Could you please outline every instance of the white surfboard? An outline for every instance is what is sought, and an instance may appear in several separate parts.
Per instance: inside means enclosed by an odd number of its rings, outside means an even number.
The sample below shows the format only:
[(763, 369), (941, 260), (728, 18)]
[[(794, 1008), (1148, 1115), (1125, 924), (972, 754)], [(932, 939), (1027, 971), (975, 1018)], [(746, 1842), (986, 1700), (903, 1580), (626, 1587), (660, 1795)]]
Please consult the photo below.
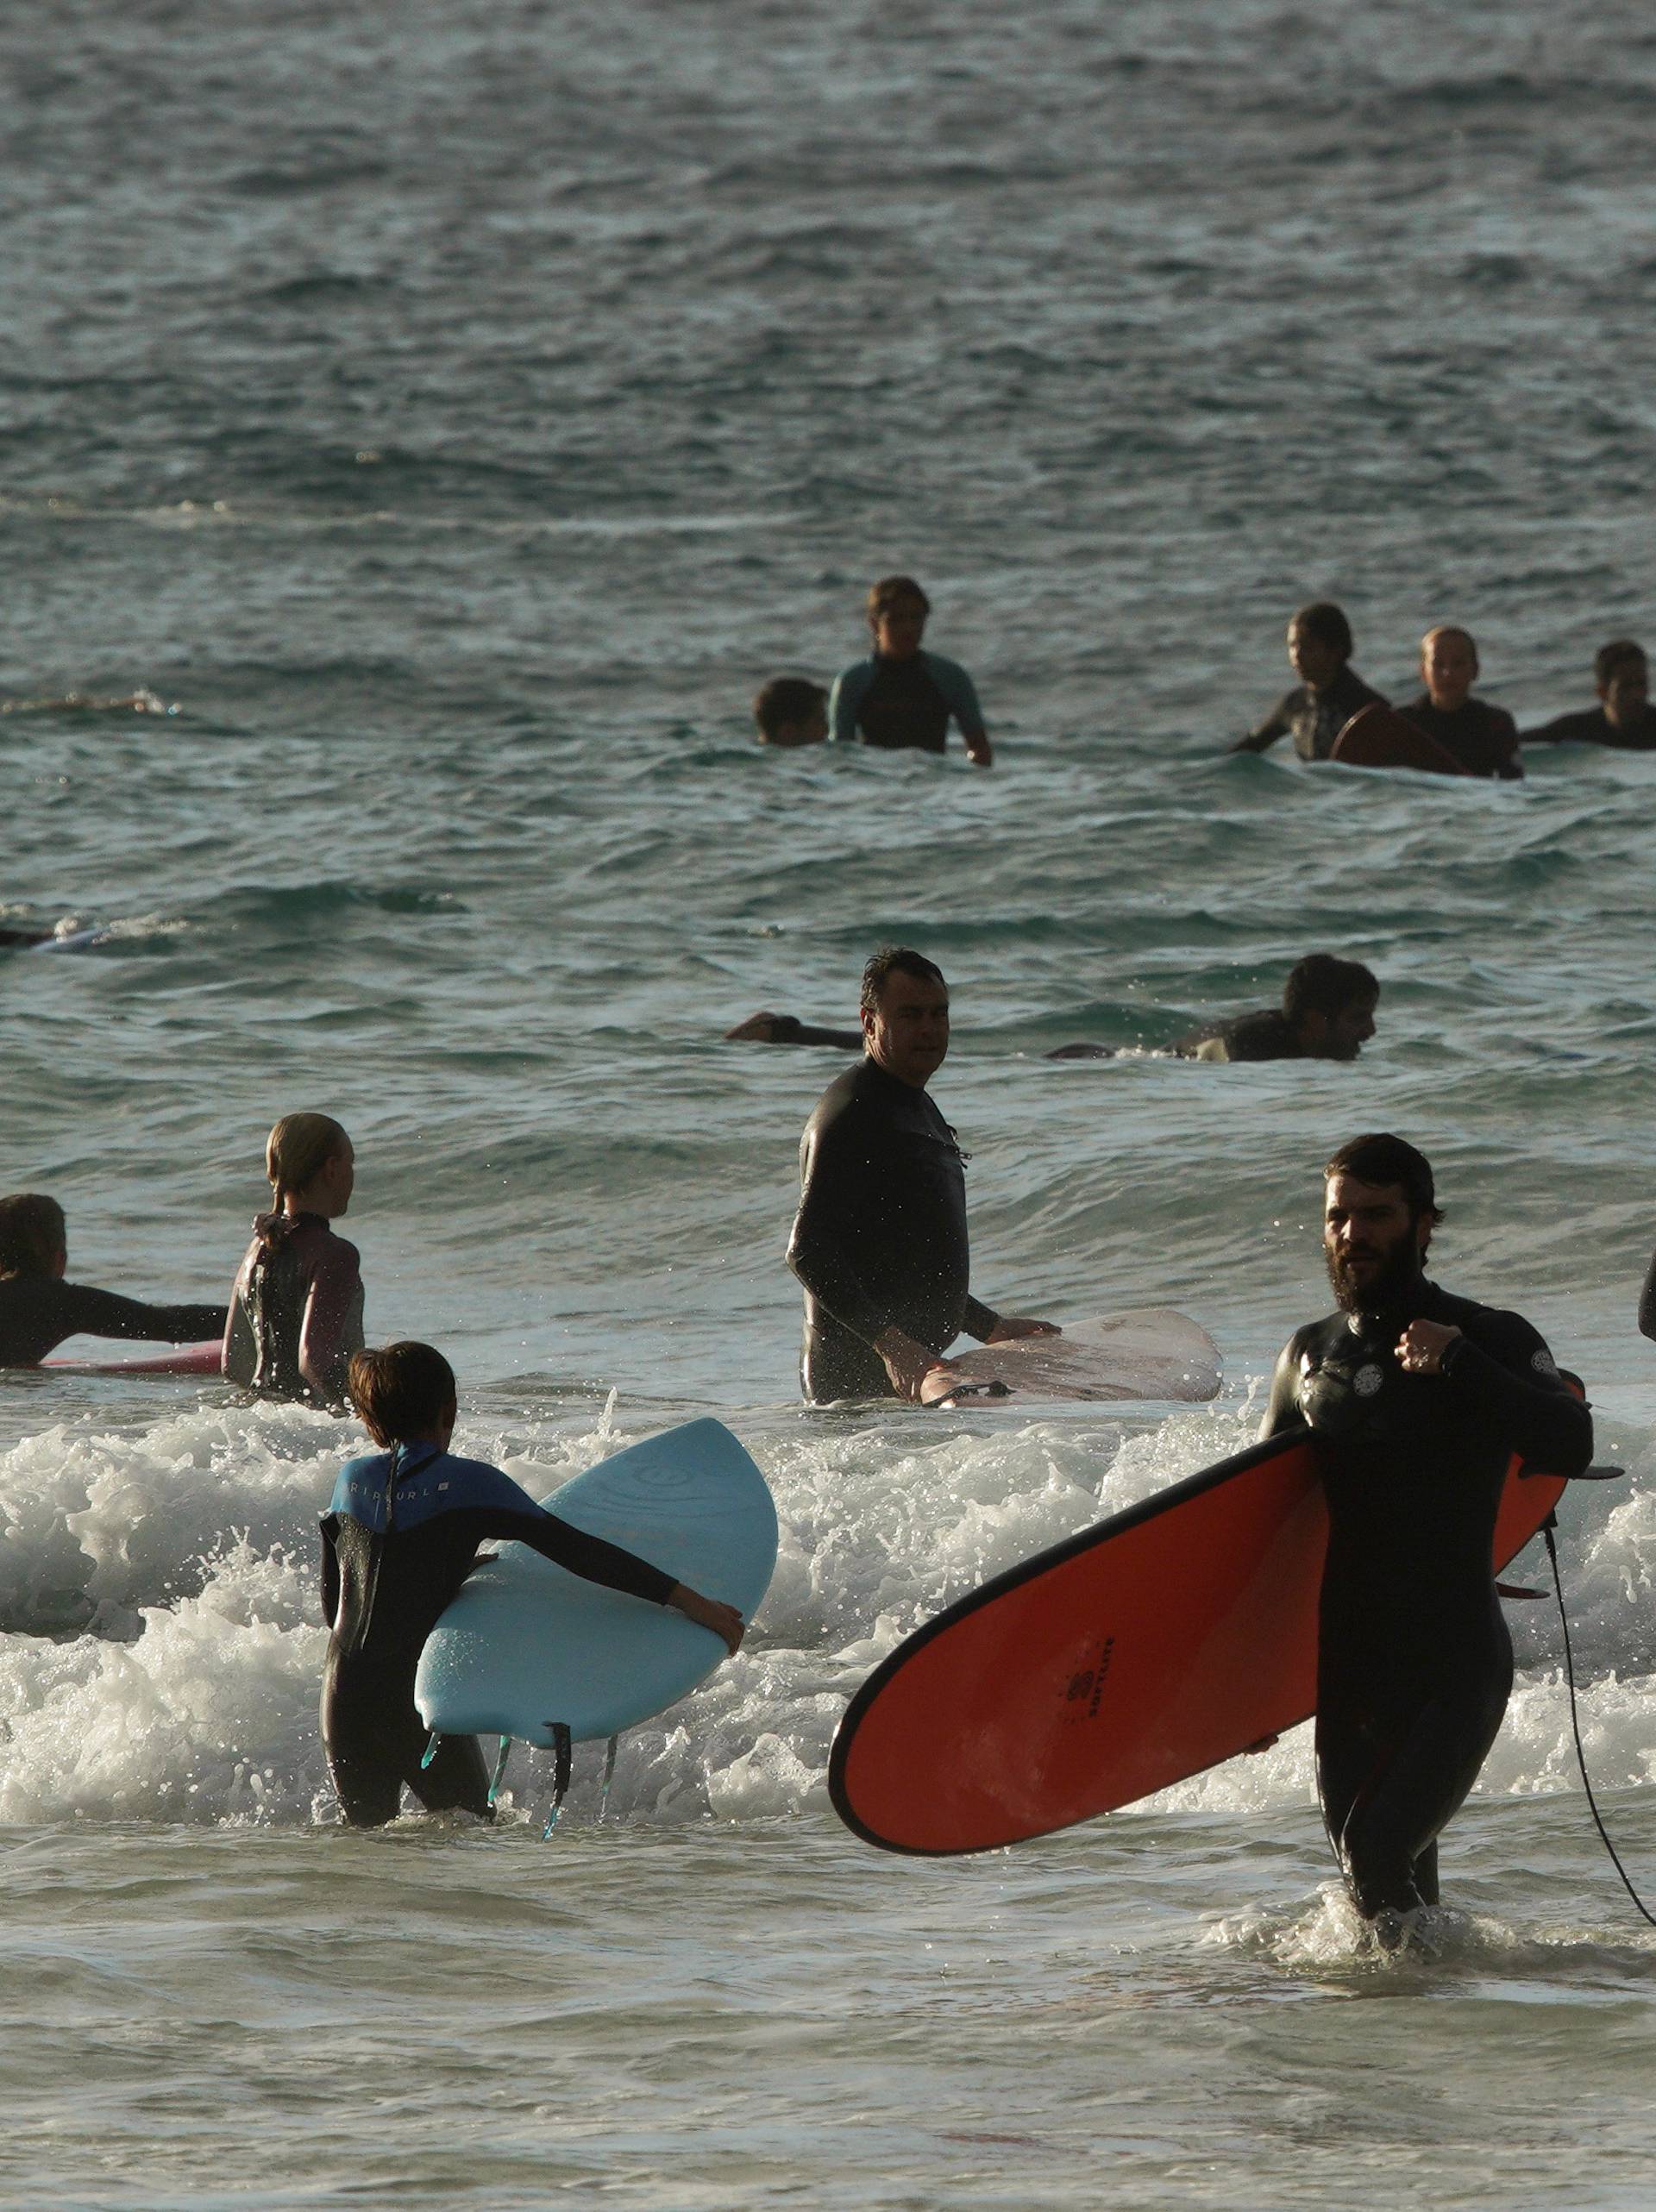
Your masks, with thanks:
[(954, 1375), (933, 1377), (923, 1388), (923, 1402), (956, 1409), (999, 1398), (1030, 1401), (1205, 1402), (1218, 1394), (1222, 1363), (1214, 1341), (1195, 1322), (1171, 1307), (1134, 1309), (1066, 1325), (1061, 1335), (1033, 1337), (976, 1348), (950, 1359)]
[[(497, 1734), (551, 1748), (562, 1727), (572, 1742), (610, 1738), (670, 1706), (704, 1680), (726, 1655), (722, 1639), (676, 1612), (584, 1580), (516, 1543), (474, 1571), (438, 1621), (420, 1658), (414, 1697), (425, 1725), (436, 1734)], [(586, 1532), (615, 1542), (705, 1595), (736, 1606), (750, 1620), (768, 1588), (778, 1547), (775, 1508), (763, 1476), (737, 1438), (718, 1421), (706, 1418), (673, 1429), (599, 1463), (543, 1501), (548, 1509)]]
[(41, 1363), (44, 1368), (79, 1375), (129, 1376), (218, 1376), (222, 1367), (222, 1342), (217, 1338), (163, 1353), (152, 1353), (107, 1359), (50, 1357)]

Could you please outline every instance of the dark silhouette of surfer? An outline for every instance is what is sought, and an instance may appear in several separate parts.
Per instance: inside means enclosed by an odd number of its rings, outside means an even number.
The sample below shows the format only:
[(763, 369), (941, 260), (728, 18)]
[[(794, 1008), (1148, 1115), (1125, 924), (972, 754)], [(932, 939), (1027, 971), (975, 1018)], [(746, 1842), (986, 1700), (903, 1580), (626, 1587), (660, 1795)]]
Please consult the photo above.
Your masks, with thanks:
[(1323, 1818), (1356, 1906), (1389, 1946), (1402, 1939), (1401, 1914), (1438, 1902), (1437, 1839), (1474, 1783), (1503, 1716), (1512, 1680), (1512, 1651), (1491, 1569), (1495, 1520), (1511, 1455), (1558, 1476), (1579, 1476), (1592, 1457), (1592, 1419), (1562, 1380), (1543, 1339), (1522, 1318), (1449, 1294), (1425, 1277), (1422, 1266), (1440, 1212), (1430, 1163), (1404, 1140), (1384, 1133), (1352, 1139), (1327, 1164), (1323, 1244), (1338, 1310), (1295, 1333), (1278, 1360), (1262, 1438), (1308, 1425), (1327, 1502), (1329, 1538), (1320, 1593), (1315, 1753)]

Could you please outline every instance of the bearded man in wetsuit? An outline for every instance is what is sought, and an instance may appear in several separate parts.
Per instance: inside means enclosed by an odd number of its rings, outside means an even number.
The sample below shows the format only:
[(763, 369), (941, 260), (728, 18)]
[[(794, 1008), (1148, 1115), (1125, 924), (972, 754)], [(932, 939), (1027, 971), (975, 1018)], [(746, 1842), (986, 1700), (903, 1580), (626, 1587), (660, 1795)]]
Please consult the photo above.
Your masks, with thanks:
[(1378, 1922), (1383, 1942), (1400, 1939), (1396, 1914), (1438, 1902), (1437, 1837), (1471, 1789), (1500, 1725), (1512, 1683), (1512, 1650), (1494, 1582), (1491, 1543), (1510, 1457), (1559, 1476), (1579, 1475), (1592, 1456), (1590, 1413), (1563, 1382), (1543, 1339), (1522, 1318), (1446, 1294), (1421, 1271), (1439, 1209), (1430, 1164), (1396, 1135), (1354, 1138), (1325, 1169), (1324, 1250), (1338, 1311), (1296, 1332), (1278, 1360), (1262, 1438), (1308, 1425), (1327, 1503), (1329, 1537), (1320, 1595), (1315, 1749), (1319, 1791), (1326, 1827), (1358, 1913)]
[(1355, 643), (1347, 617), (1336, 604), (1319, 601), (1299, 609), (1289, 622), (1287, 635), (1288, 657), (1301, 680), (1255, 728), (1229, 749), (1233, 752), (1264, 752), (1285, 733), (1291, 736), (1301, 760), (1327, 760), (1343, 726), (1366, 705), (1388, 704), (1349, 667)]
[(1059, 1332), (1045, 1320), (1000, 1315), (969, 1294), (963, 1153), (925, 1088), (949, 1049), (950, 1004), (946, 983), (936, 965), (909, 948), (885, 948), (868, 962), (861, 993), (864, 1059), (828, 1087), (806, 1125), (800, 1144), (801, 1197), (787, 1256), (806, 1294), (802, 1387), (807, 1401), (891, 1395), (918, 1401), (925, 1375), (950, 1363), (941, 1356), (963, 1330), (985, 1344)]
[(905, 575), (881, 579), (870, 588), (866, 609), (874, 649), (872, 655), (842, 672), (833, 685), (827, 710), (832, 737), (887, 749), (918, 749), (943, 754), (950, 718), (961, 728), (969, 758), (976, 767), (992, 767), (993, 753), (973, 682), (963, 667), (921, 647), (932, 603), (917, 581)]

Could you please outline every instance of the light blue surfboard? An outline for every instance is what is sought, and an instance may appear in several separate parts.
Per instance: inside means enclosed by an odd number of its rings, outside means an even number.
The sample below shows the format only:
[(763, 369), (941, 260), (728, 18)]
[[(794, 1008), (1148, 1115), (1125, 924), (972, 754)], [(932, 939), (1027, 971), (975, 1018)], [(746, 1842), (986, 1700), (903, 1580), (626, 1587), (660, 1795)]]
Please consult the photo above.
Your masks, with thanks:
[[(703, 1681), (726, 1655), (722, 1639), (677, 1612), (584, 1580), (516, 1543), (474, 1571), (438, 1621), (420, 1657), (414, 1696), (424, 1724), (436, 1734), (495, 1734), (553, 1747), (561, 1726), (572, 1742), (609, 1738), (669, 1707)], [(778, 1548), (775, 1508), (763, 1476), (734, 1435), (716, 1419), (703, 1419), (676, 1427), (597, 1463), (543, 1501), (547, 1508), (578, 1528), (619, 1545), (705, 1595), (734, 1605), (750, 1620), (768, 1589)]]

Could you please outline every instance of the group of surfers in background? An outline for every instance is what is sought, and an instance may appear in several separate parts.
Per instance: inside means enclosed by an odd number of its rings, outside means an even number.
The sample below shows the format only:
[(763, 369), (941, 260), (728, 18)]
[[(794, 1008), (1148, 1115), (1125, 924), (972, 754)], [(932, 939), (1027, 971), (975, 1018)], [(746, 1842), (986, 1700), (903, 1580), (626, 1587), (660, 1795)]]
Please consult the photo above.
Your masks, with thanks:
[[(991, 767), (993, 750), (975, 686), (963, 667), (922, 645), (932, 602), (915, 579), (896, 574), (873, 585), (865, 605), (873, 651), (840, 673), (830, 690), (806, 678), (781, 675), (764, 684), (753, 703), (759, 742), (796, 749), (831, 739), (879, 748), (943, 753), (952, 720), (975, 766)], [(1636, 642), (1617, 638), (1599, 649), (1593, 668), (1598, 705), (1563, 715), (1520, 734), (1511, 713), (1473, 695), (1481, 665), (1472, 633), (1458, 624), (1440, 623), (1420, 643), (1420, 694), (1397, 707), (1399, 715), (1446, 755), (1451, 772), (1508, 780), (1522, 778), (1521, 745), (1582, 742), (1628, 749), (1656, 749), (1656, 710), (1649, 703), (1647, 656)], [(1327, 760), (1342, 730), (1365, 707), (1391, 705), (1355, 673), (1352, 628), (1339, 605), (1322, 600), (1302, 607), (1289, 621), (1286, 645), (1297, 682), (1232, 749), (1260, 753), (1287, 735), (1302, 760)]]

